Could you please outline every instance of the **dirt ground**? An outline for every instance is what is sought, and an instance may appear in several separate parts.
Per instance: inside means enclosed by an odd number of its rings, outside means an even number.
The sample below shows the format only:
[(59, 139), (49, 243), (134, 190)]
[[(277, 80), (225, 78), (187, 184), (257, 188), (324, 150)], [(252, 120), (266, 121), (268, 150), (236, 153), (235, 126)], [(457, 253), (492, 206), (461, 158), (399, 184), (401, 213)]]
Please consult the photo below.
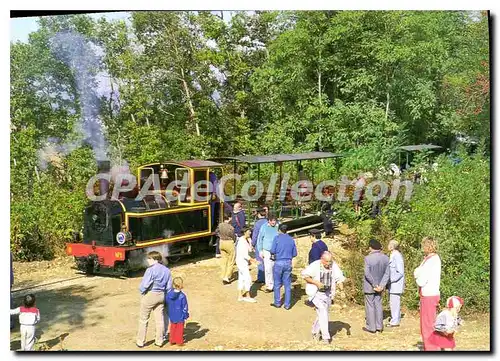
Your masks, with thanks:
[[(170, 267), (174, 276), (181, 276), (184, 281), (191, 317), (187, 322), (185, 333), (186, 343), (184, 347), (165, 345), (162, 349), (154, 346), (154, 321), (150, 323), (145, 351), (202, 350), (376, 350), (384, 351), (391, 350), (418, 351), (420, 340), (418, 314), (403, 309), (404, 317), (400, 328), (386, 329), (383, 333), (374, 335), (363, 332), (364, 320), (364, 309), (361, 305), (337, 303), (330, 309), (330, 330), (335, 340), (329, 345), (323, 345), (312, 340), (310, 333), (311, 325), (315, 318), (315, 311), (304, 304), (306, 298), (301, 279), (294, 277), (292, 310), (276, 309), (270, 306), (274, 296), (262, 292), (254, 285), (252, 291), (258, 303), (237, 302), (236, 282), (223, 286), (219, 278), (218, 260), (210, 254), (196, 258), (188, 258)], [(46, 287), (29, 289), (14, 293), (14, 302), (16, 306), (20, 304), (22, 295), (29, 291), (35, 293), (41, 314), (41, 321), (37, 330), (37, 349), (55, 351), (110, 350), (140, 350), (135, 346), (140, 296), (138, 290), (143, 272), (128, 278), (120, 278), (107, 276), (82, 277), (72, 267), (73, 261), (70, 256), (52, 262), (14, 263), (15, 280), (14, 291), (45, 283)], [(490, 327), (488, 314), (480, 314), (472, 316), (464, 316), (464, 324), (456, 336), (457, 350), (479, 350), (488, 351), (490, 347)], [(11, 333), (11, 351), (20, 348), (18, 323)], [(298, 276), (301, 268), (297, 266), (293, 273)], [(306, 247), (308, 239), (298, 239)], [(256, 269), (251, 269), (252, 277), (256, 278)], [(389, 315), (388, 309), (384, 314)]]

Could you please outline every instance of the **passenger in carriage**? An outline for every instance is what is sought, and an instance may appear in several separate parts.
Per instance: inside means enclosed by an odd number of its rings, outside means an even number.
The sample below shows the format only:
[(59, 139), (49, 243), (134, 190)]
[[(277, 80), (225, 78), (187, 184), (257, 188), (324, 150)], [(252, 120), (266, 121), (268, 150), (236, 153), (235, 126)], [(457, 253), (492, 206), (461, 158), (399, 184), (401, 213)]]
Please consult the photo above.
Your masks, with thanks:
[(302, 165), (299, 165), (298, 168), (298, 180), (301, 181), (308, 181), (309, 179), (306, 174), (304, 170)]
[(333, 203), (333, 191), (328, 190), (324, 196), (326, 196), (326, 199), (322, 201), (320, 206), (321, 216), (323, 223), (323, 227), (326, 236), (330, 236), (333, 234), (334, 224), (332, 220), (332, 216), (334, 213), (332, 205)]

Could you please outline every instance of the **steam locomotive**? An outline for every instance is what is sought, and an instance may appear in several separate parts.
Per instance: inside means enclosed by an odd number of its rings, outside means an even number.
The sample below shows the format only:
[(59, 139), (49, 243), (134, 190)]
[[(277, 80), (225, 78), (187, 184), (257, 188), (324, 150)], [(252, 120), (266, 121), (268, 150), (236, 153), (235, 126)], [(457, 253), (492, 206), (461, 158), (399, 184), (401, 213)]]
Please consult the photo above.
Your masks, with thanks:
[[(88, 273), (105, 273), (109, 271), (120, 274), (126, 274), (131, 270), (147, 267), (146, 254), (154, 249), (160, 252), (169, 260), (173, 261), (184, 255), (192, 254), (210, 246), (213, 239), (216, 226), (222, 217), (223, 201), (207, 191), (198, 191), (194, 197), (194, 184), (199, 181), (209, 181), (210, 173), (222, 173), (222, 164), (210, 161), (187, 160), (187, 161), (146, 164), (138, 169), (136, 188), (124, 194), (116, 200), (109, 199), (91, 202), (84, 211), (83, 240), (76, 232), (75, 241), (66, 245), (66, 254), (74, 256), (78, 270)], [(148, 179), (156, 174), (160, 180), (160, 196), (147, 195), (141, 200), (136, 200), (137, 193)], [(179, 192), (178, 188), (168, 186), (180, 180), (187, 181), (186, 194), (172, 201), (172, 197), (167, 197), (168, 192)], [(100, 194), (110, 194), (110, 183), (104, 180), (99, 181)], [(98, 163), (99, 173), (110, 173), (110, 161), (102, 161)]]

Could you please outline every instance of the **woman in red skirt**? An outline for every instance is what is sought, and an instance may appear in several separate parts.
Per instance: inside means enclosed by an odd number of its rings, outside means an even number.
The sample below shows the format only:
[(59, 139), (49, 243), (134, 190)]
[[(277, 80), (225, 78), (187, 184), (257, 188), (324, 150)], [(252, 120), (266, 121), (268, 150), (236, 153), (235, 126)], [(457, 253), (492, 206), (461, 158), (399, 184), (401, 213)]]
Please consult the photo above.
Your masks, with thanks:
[(437, 308), (439, 306), (440, 294), (441, 260), (437, 253), (437, 243), (432, 237), (425, 237), (422, 241), (422, 247), (425, 257), (420, 266), (415, 269), (414, 274), (416, 282), (419, 287), (420, 303), (420, 327), (424, 351), (437, 351), (434, 345), (427, 341), (434, 330), (434, 322), (436, 318)]
[(464, 302), (459, 296), (452, 296), (447, 300), (445, 309), (437, 316), (435, 323), (435, 329), (429, 338), (429, 342), (442, 350), (452, 350), (456, 347), (454, 335), (461, 323), (461, 319), (459, 318), (458, 314)]

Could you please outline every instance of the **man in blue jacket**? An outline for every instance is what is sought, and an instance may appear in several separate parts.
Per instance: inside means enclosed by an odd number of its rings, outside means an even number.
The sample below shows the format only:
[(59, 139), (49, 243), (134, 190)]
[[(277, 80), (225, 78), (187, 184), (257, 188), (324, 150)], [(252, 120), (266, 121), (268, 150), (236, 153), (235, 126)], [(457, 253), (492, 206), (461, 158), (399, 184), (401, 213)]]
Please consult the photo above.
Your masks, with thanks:
[(390, 327), (397, 327), (400, 325), (401, 315), (401, 311), (400, 307), (401, 301), (401, 295), (404, 290), (404, 261), (399, 249), (399, 243), (395, 240), (391, 240), (388, 245), (388, 248), (391, 253), (389, 260), (389, 279), (388, 288), (390, 300), (391, 318), (390, 323), (385, 326)]
[(255, 224), (253, 228), (252, 235), (252, 246), (255, 251), (255, 257), (259, 263), (258, 264), (257, 283), (265, 283), (264, 269), (264, 265), (263, 260), (260, 256), (256, 248), (257, 244), (257, 240), (260, 230), (263, 225), (267, 223), (266, 210), (260, 207), (257, 211), (257, 215), (258, 219)]
[(259, 254), (259, 257), (264, 260), (264, 268), (266, 289), (265, 292), (273, 292), (274, 287), (273, 276), (273, 272), (274, 262), (271, 258), (271, 251), (275, 237), (278, 235), (278, 227), (275, 215), (269, 215), (267, 223), (261, 226), (257, 239), (257, 246), (256, 250)]
[(281, 287), (283, 284), (285, 290), (284, 307), (288, 311), (291, 307), (291, 284), (292, 262), (292, 258), (297, 257), (297, 251), (294, 239), (289, 235), (287, 233), (288, 226), (284, 224), (279, 226), (279, 235), (275, 237), (272, 247), (271, 252), (275, 257), (274, 272), (274, 302), (270, 305), (277, 308), (281, 308), (281, 300), (280, 293)]

